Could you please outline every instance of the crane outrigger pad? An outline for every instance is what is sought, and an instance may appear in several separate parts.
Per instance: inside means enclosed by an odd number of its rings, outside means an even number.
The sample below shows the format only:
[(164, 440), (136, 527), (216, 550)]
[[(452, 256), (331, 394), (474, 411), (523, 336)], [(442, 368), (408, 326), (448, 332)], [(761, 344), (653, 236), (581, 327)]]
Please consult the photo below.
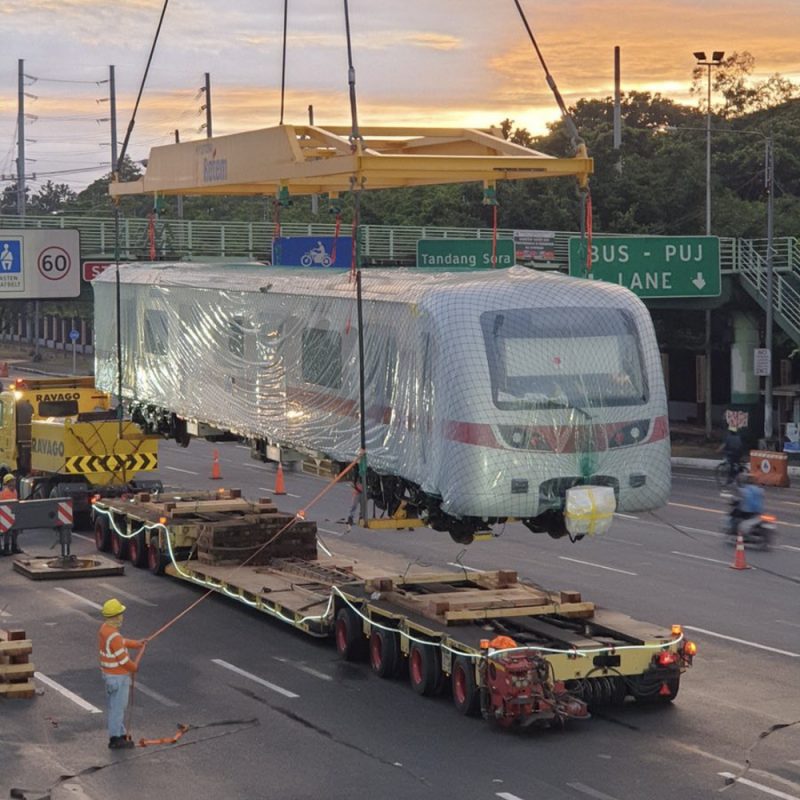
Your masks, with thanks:
[(584, 188), (594, 167), (582, 144), (577, 158), (555, 158), (504, 139), (498, 129), (363, 127), (354, 140), (349, 129), (341, 126), (282, 125), (270, 128), (151, 148), (144, 178), (128, 182), (112, 182), (109, 188), (112, 197), (143, 194), (242, 195), (273, 195), (286, 190), (292, 195), (333, 194), (359, 188), (368, 190), (424, 185), (561, 177), (574, 177)]
[(124, 574), (124, 565), (101, 556), (93, 554), (87, 557), (79, 557), (72, 555), (64, 557), (23, 557), (15, 559), (12, 566), (15, 571), (32, 580), (52, 580), (70, 578), (98, 577)]

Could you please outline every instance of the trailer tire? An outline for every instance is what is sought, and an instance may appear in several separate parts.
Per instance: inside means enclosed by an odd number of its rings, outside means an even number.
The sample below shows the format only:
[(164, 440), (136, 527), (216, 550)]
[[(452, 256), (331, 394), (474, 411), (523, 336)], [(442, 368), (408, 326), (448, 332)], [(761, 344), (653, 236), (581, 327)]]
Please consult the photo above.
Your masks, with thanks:
[(115, 530), (111, 530), (111, 551), (114, 557), (119, 560), (122, 561), (126, 560), (128, 553), (128, 539), (118, 534)]
[(146, 548), (146, 564), (149, 571), (154, 575), (161, 575), (169, 562), (168, 557), (163, 553), (159, 543), (159, 536), (156, 534), (152, 534)]
[(398, 674), (400, 663), (400, 653), (398, 636), (396, 632), (373, 627), (369, 641), (369, 648), (370, 666), (375, 674), (383, 678), (393, 678)]
[(458, 711), (465, 716), (476, 716), (480, 709), (480, 691), (475, 678), (475, 666), (472, 660), (464, 656), (457, 656), (454, 661), (451, 678), (453, 702)]
[(111, 548), (111, 533), (108, 522), (105, 516), (96, 516), (94, 523), (94, 535), (95, 545), (98, 551), (103, 552), (109, 552)]
[(366, 641), (362, 634), (360, 617), (349, 607), (343, 605), (336, 614), (335, 636), (337, 651), (342, 659), (346, 661), (355, 661), (363, 659), (367, 652)]
[(128, 540), (128, 556), (133, 566), (140, 568), (145, 567), (148, 563), (148, 549), (144, 533), (145, 532), (141, 531), (136, 535)]
[(429, 645), (412, 642), (409, 651), (409, 680), (414, 691), (423, 696), (431, 696), (437, 694), (442, 689), (443, 679), (439, 650), (437, 645), (433, 643)]

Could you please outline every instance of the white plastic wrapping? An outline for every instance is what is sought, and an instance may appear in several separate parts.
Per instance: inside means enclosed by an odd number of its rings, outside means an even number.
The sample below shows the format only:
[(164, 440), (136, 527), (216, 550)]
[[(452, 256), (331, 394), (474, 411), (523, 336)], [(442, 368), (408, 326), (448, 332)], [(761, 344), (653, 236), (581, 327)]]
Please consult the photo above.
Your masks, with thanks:
[[(579, 483), (611, 486), (620, 511), (648, 510), (664, 504), (671, 488), (666, 401), (660, 359), (649, 315), (641, 301), (623, 287), (513, 267), (508, 269), (452, 273), (399, 269), (362, 271), (367, 458), (371, 471), (400, 477), (440, 501), (442, 511), (457, 517), (530, 519), (551, 511), (563, 513), (566, 490)], [(347, 273), (230, 264), (152, 263), (120, 266), (124, 395), (186, 418), (349, 463), (360, 447), (358, 318), (355, 283)], [(117, 391), (115, 268), (95, 279), (96, 377), (100, 389)]]

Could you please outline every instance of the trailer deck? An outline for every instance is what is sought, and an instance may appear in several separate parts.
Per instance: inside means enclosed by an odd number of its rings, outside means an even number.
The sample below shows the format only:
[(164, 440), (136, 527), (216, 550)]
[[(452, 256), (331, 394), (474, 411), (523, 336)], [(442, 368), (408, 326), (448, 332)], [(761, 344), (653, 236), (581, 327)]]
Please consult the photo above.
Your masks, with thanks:
[[(551, 591), (520, 580), (514, 570), (441, 569), (409, 562), (405, 557), (337, 540), (334, 553), (316, 543), (316, 524), (278, 511), (269, 500), (250, 503), (234, 493), (152, 496), (144, 494), (125, 500), (100, 500), (95, 506), (97, 545), (107, 544), (108, 534), (124, 543), (136, 540), (149, 552), (168, 559), (167, 574), (218, 592), (317, 637), (333, 637), (341, 656), (351, 661), (368, 655), (373, 670), (383, 677), (397, 676), (407, 665), (412, 685), (419, 694), (433, 694), (450, 679), (456, 704), (465, 714), (480, 711), (504, 725), (588, 716), (587, 706), (621, 701), (630, 696), (642, 701), (670, 702), (677, 694), (681, 673), (691, 664), (694, 648), (688, 646), (678, 625), (668, 629), (597, 607), (575, 590)], [(498, 687), (499, 674), (511, 686)], [(510, 682), (509, 674), (525, 676)]]

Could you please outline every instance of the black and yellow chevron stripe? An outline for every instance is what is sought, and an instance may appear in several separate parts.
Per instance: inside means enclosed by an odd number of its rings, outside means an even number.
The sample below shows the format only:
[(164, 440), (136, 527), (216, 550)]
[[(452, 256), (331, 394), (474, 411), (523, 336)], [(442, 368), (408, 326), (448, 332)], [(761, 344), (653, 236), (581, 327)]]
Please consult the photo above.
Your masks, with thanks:
[(139, 453), (139, 454), (92, 456), (73, 456), (66, 459), (65, 469), (68, 474), (80, 474), (127, 471), (131, 472), (155, 470), (158, 466), (156, 453)]

